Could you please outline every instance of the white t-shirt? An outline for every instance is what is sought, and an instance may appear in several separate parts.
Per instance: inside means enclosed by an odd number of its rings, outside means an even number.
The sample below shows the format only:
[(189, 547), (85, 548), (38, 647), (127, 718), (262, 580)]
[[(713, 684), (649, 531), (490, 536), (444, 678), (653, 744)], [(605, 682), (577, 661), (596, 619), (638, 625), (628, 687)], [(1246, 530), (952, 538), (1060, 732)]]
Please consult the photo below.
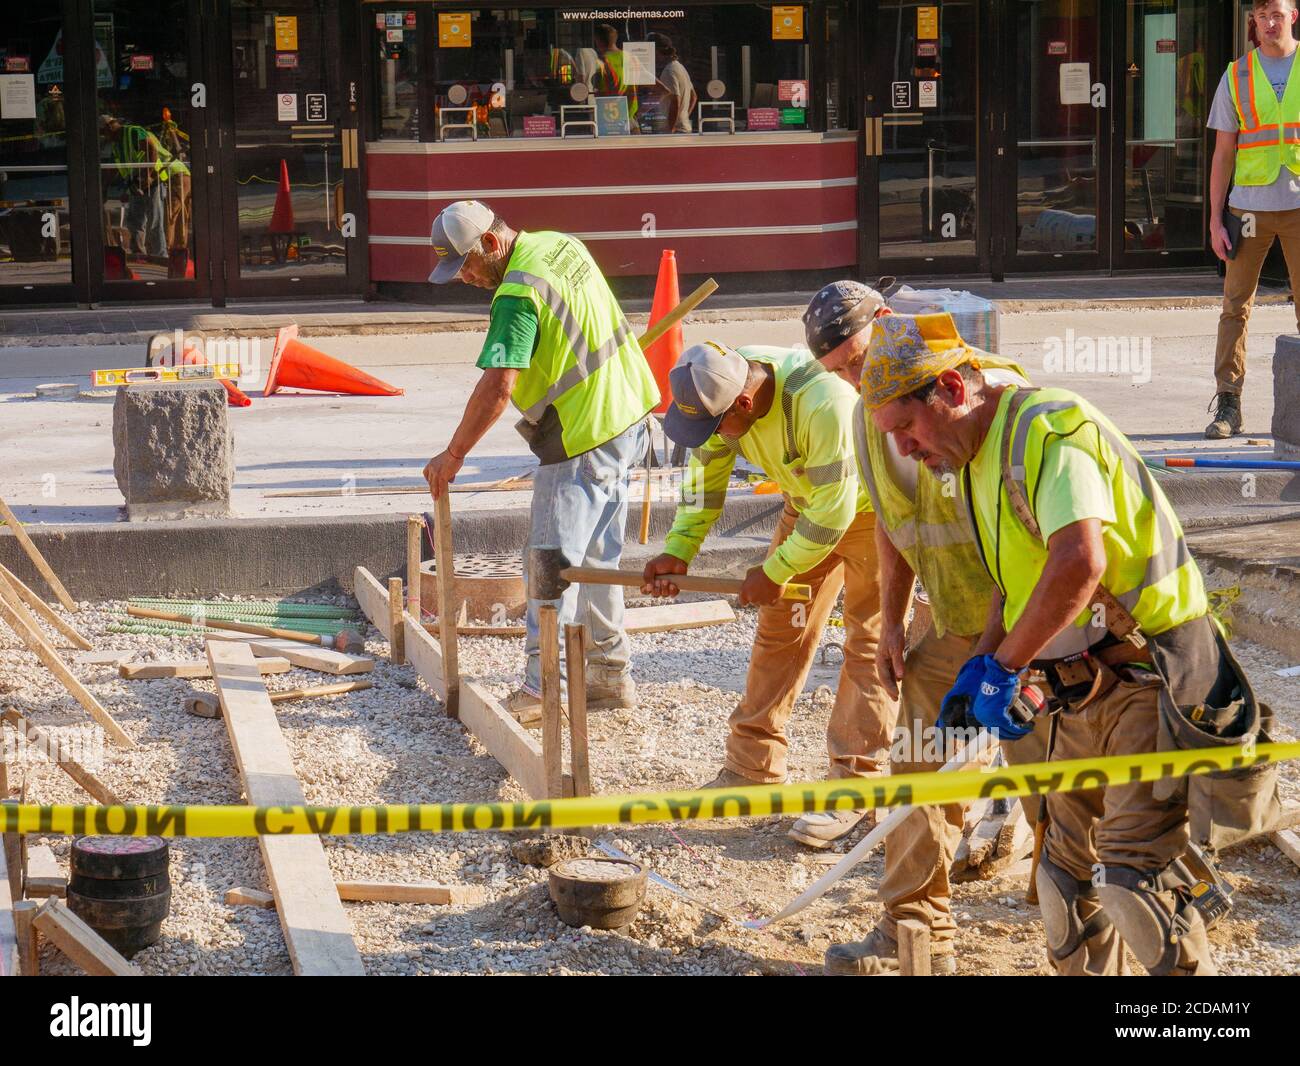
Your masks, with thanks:
[(671, 132), (692, 132), (692, 124), (689, 110), (694, 94), (693, 87), (688, 73), (681, 62), (675, 59), (665, 64), (660, 76), (661, 81), (678, 99), (678, 111), (676, 121)]

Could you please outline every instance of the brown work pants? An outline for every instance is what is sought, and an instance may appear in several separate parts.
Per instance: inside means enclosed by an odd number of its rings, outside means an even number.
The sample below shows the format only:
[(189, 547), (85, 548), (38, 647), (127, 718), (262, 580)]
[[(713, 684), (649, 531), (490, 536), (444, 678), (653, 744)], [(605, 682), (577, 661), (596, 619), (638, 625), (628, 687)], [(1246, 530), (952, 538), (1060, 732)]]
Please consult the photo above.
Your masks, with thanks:
[[(1149, 782), (1082, 791), (1054, 793), (1047, 796), (1048, 824), (1044, 850), (1054, 863), (1080, 882), (1094, 882), (1104, 866), (1125, 866), (1141, 871), (1159, 871), (1182, 854), (1189, 840), (1186, 805), (1179, 800), (1158, 801)], [(1075, 710), (1061, 711), (1051, 761), (1157, 751), (1159, 686), (1151, 680), (1119, 680), (1110, 691)], [(1064, 975), (1116, 975), (1120, 972), (1122, 941), (1112, 926), (1062, 962), (1052, 964)], [(1079, 897), (1080, 917), (1085, 923), (1100, 907), (1099, 902)], [(1208, 971), (1213, 968), (1207, 955), (1188, 959)], [(1190, 937), (1183, 941), (1190, 949)]]
[[(1226, 262), (1223, 306), (1218, 327), (1215, 362), (1216, 392), (1241, 394), (1244, 380), (1248, 321), (1253, 305), (1263, 264), (1275, 238), (1280, 241), (1286, 262), (1294, 300), (1296, 292), (1296, 282), (1300, 277), (1300, 208), (1286, 211), (1250, 211), (1254, 219), (1254, 235), (1241, 237), (1235, 258)], [(1296, 300), (1297, 328), (1300, 329), (1300, 300)], [(1241, 218), (1246, 212), (1231, 207), (1231, 213)]]
[[(962, 832), (965, 810), (964, 804), (918, 806), (885, 840), (885, 871), (878, 892), (886, 910), (878, 928), (897, 940), (897, 922), (910, 918), (929, 926), (932, 955), (950, 953), (957, 926), (952, 915), (949, 873)], [(907, 654), (900, 692), (901, 706), (891, 774), (933, 772), (942, 766), (941, 746), (932, 739), (943, 698), (954, 684), (961, 666), (969, 659), (979, 638), (947, 633), (940, 638), (932, 627)], [(1025, 738), (1001, 744), (1008, 763), (1026, 763), (1046, 760), (1045, 722)], [(1024, 807), (1032, 826), (1037, 809), (1037, 799), (1032, 797)]]
[[(859, 515), (835, 547), (815, 569), (792, 580), (810, 585), (812, 597), (809, 603), (782, 601), (761, 607), (743, 698), (731, 716), (724, 767), (758, 783), (783, 782), (787, 773), (788, 742), (783, 729), (804, 686), (828, 618), (842, 588), (845, 594), (843, 613), (845, 627), (844, 660), (826, 737), (831, 778), (884, 774), (897, 706), (880, 687), (874, 667), (880, 632), (880, 602), (878, 568), (874, 537), (875, 515), (869, 512)], [(797, 514), (788, 503), (772, 539), (772, 551), (793, 531)]]

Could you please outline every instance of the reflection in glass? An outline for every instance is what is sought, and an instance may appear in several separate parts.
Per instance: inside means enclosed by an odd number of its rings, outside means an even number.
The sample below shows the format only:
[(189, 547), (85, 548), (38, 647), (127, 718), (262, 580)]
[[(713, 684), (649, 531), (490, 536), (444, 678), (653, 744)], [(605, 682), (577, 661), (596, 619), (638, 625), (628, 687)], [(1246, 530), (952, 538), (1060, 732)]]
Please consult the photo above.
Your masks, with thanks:
[(1018, 15), (1019, 69), (1022, 74), (1017, 112), (1017, 154), (1016, 251), (1021, 254), (1058, 254), (1097, 251), (1097, 197), (1099, 110), (1092, 106), (1091, 87), (1099, 76), (1098, 55), (1099, 26), (1096, 0), (1020, 0)]
[(58, 13), (8, 13), (0, 26), (0, 73), (5, 73), (9, 87), (4, 114), (0, 116), (0, 286), (31, 286), (71, 283), (72, 268), (66, 133), (66, 117), (61, 46), (63, 21)]

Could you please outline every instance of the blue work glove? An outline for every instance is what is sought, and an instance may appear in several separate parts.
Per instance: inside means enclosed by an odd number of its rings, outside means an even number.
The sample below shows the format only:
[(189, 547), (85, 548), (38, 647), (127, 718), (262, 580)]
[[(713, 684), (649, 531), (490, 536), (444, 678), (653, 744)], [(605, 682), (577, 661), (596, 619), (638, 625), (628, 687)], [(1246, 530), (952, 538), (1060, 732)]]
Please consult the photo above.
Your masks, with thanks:
[(980, 692), (980, 686), (985, 670), (984, 657), (977, 656), (968, 660), (960, 670), (954, 685), (943, 699), (937, 724), (940, 729), (966, 728), (968, 724), (967, 716)]
[(971, 716), (990, 732), (1003, 739), (1014, 740), (1027, 735), (1033, 728), (1032, 722), (1026, 724), (1018, 718), (1013, 709), (1020, 687), (1020, 671), (1008, 670), (999, 663), (992, 653), (981, 657), (983, 677), (979, 685), (979, 691), (971, 711)]

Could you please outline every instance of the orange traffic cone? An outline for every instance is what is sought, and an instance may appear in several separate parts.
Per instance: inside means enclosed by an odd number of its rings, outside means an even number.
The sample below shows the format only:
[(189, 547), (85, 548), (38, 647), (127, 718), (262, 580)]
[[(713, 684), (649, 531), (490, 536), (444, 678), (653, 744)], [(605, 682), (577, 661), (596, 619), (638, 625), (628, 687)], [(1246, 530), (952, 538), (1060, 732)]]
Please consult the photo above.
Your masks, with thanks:
[(292, 233), (294, 229), (294, 216), (289, 178), (286, 161), (282, 159), (278, 186), (272, 216), (267, 226), (267, 233)]
[[(233, 382), (226, 380), (221, 380), (221, 384), (225, 387), (228, 397), (228, 406), (246, 407), (251, 405), (251, 399), (238, 388)], [(181, 365), (209, 365), (203, 353), (195, 345), (187, 344), (180, 360)]]
[[(677, 323), (643, 352), (655, 378), (662, 399), (655, 411), (658, 415), (666, 412), (671, 402), (669, 382), (669, 373), (679, 359), (683, 350), (683, 336), (681, 324)], [(650, 328), (676, 307), (680, 301), (678, 277), (674, 250), (664, 249), (662, 254), (649, 321)]]
[(279, 329), (263, 395), (270, 396), (285, 387), (358, 395), (404, 395), (404, 390), (392, 386), (345, 363), (306, 345), (297, 339), (298, 328), (296, 324)]

